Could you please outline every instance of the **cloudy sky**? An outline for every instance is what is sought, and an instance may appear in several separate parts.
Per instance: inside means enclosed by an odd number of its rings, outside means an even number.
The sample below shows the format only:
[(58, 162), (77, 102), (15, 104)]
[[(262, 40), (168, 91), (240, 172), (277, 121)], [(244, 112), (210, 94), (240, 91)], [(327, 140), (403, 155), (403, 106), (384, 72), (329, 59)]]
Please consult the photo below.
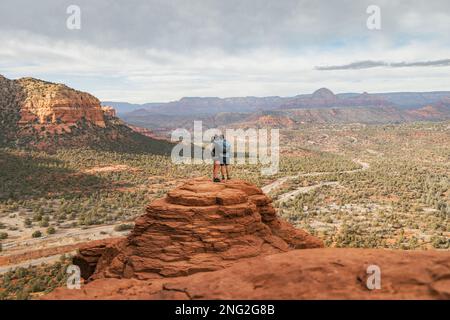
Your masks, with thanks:
[[(12, 78), (31, 76), (55, 82), (61, 82), (78, 89), (90, 92), (103, 100), (125, 101), (137, 103), (175, 100), (185, 96), (291, 96), (302, 93), (309, 93), (321, 87), (327, 87), (336, 92), (362, 92), (450, 90), (450, 0), (338, 0), (332, 1), (310, 0), (96, 0), (0, 0), (0, 74)], [(65, 26), (69, 16), (66, 12), (69, 5), (78, 5), (81, 10), (81, 30), (70, 30)], [(370, 15), (366, 11), (369, 5), (378, 5), (381, 10), (381, 30), (368, 30), (366, 22)]]

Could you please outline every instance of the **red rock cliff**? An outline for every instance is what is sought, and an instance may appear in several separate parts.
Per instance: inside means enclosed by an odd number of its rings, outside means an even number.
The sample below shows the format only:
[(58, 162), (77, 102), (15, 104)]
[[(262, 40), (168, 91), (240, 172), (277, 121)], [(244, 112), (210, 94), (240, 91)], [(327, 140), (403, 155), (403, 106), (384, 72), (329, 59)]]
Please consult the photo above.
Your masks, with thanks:
[(63, 126), (67, 128), (78, 123), (77, 122), (83, 119), (96, 126), (105, 127), (104, 113), (101, 107), (99, 100), (90, 94), (74, 90), (64, 85), (47, 82), (31, 78), (23, 78), (16, 81), (22, 88), (24, 92), (24, 100), (21, 106), (21, 118), (18, 124), (22, 126), (30, 124), (53, 127), (53, 131), (58, 131), (57, 126)]

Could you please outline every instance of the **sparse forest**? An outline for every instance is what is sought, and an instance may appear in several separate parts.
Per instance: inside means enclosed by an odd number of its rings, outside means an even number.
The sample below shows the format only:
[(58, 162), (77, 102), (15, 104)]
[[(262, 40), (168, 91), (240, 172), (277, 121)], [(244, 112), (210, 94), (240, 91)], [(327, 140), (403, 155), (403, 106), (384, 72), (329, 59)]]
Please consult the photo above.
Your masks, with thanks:
[[(261, 165), (232, 165), (232, 179), (244, 179), (263, 187), (279, 180), (281, 184), (269, 192), (280, 215), (295, 225), (323, 239), (328, 247), (392, 248), (409, 250), (420, 249), (450, 250), (450, 143), (449, 122), (433, 123), (370, 126), (352, 125), (312, 126), (304, 130), (282, 131), (282, 146), (279, 173), (273, 176), (261, 176)], [(107, 226), (116, 232), (127, 232), (132, 228), (134, 219), (143, 213), (146, 205), (154, 199), (164, 196), (166, 192), (185, 179), (211, 175), (211, 165), (174, 165), (169, 156), (115, 151), (108, 151), (89, 148), (60, 149), (52, 153), (6, 148), (0, 150), (0, 256), (9, 254), (13, 244), (22, 241), (51, 241), (71, 231)], [(65, 278), (63, 272), (65, 260), (57, 264), (39, 267), (21, 268), (0, 275), (0, 297), (24, 299), (33, 297), (62, 283)]]

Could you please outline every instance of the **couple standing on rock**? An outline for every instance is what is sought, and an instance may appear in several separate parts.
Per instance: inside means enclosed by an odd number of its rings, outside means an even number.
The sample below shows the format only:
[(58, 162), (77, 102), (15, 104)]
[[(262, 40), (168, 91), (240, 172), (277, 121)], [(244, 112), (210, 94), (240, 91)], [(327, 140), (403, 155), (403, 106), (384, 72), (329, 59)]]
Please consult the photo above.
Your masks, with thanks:
[[(229, 168), (231, 151), (231, 146), (229, 142), (225, 139), (224, 135), (215, 135), (212, 140), (212, 158), (214, 162), (213, 173), (213, 181), (218, 182), (225, 181), (225, 173), (226, 175), (226, 179), (230, 180)], [(221, 170), (222, 180), (219, 179), (219, 166)]]

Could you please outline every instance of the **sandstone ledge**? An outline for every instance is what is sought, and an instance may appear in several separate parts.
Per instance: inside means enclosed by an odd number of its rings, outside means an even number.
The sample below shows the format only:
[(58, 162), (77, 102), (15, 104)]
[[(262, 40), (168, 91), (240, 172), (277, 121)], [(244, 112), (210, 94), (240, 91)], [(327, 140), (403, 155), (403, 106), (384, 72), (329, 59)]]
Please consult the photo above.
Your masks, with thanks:
[[(81, 290), (71, 290), (60, 288), (49, 294), (43, 299), (450, 299), (450, 253), (443, 251), (399, 251), (375, 249), (344, 249), (327, 248), (317, 249), (295, 250), (236, 263), (228, 268), (219, 271), (200, 273), (185, 277), (148, 280), (124, 279), (100, 279), (83, 286)], [(381, 268), (381, 290), (368, 290), (366, 286), (367, 266), (375, 264)]]

